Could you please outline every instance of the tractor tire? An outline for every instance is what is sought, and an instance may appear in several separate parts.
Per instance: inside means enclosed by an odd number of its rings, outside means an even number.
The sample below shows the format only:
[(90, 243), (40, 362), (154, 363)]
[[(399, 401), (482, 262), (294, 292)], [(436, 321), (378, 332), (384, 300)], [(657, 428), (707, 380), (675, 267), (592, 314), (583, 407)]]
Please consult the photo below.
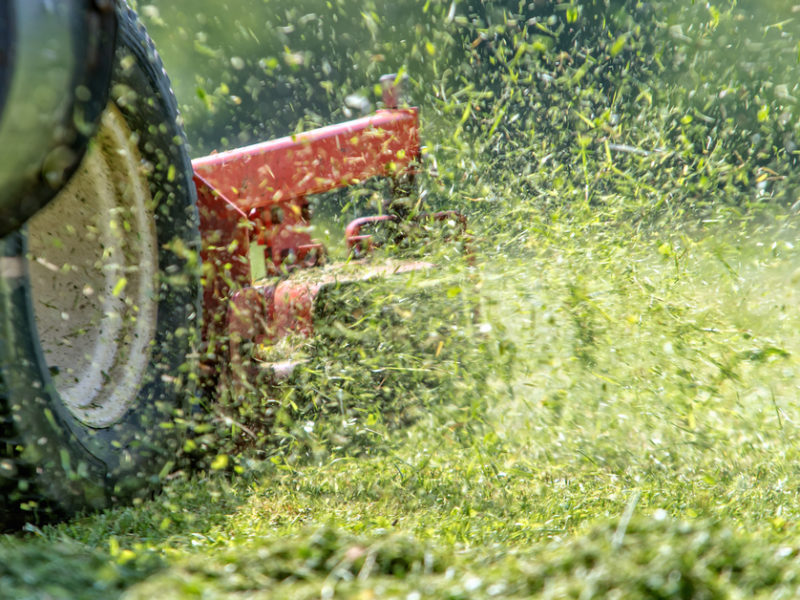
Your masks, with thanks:
[(134, 11), (121, 0), (117, 2), (118, 30), (110, 100), (97, 133), (78, 171), (54, 200), (32, 218), (24, 228), (0, 240), (0, 530), (16, 527), (24, 521), (62, 519), (84, 509), (97, 509), (128, 502), (151, 493), (182, 460), (187, 415), (192, 411), (193, 359), (200, 313), (199, 236), (193, 173), (174, 95), (158, 54)]

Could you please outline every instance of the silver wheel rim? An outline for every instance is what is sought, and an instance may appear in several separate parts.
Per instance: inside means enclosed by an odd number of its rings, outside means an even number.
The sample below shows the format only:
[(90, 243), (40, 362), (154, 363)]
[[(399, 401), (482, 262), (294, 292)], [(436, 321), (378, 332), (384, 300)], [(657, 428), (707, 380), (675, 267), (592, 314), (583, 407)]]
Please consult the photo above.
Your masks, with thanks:
[(100, 129), (79, 170), (60, 194), (29, 222), (28, 230), (31, 295), (40, 342), (56, 390), (67, 409), (79, 420), (92, 427), (105, 428), (119, 421), (132, 406), (143, 383), (156, 333), (158, 254), (152, 199), (145, 170), (136, 144), (137, 138), (129, 129), (123, 116), (111, 103), (103, 115)]

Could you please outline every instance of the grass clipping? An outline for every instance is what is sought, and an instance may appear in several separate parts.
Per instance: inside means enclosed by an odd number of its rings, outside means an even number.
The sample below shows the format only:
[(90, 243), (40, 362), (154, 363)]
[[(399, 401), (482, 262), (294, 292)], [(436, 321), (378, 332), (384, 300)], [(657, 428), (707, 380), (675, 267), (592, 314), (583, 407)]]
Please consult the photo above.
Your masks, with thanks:
[[(326, 270), (298, 276), (323, 282), (316, 296), (312, 312), (313, 334), (309, 338), (295, 333), (275, 344), (267, 342), (253, 349), (248, 366), (266, 374), (249, 392), (222, 401), (220, 422), (240, 422), (244, 428), (234, 426), (232, 436), (220, 431), (212, 443), (228, 443), (235, 452), (237, 445), (255, 450), (255, 456), (288, 456), (291, 461), (314, 460), (335, 453), (363, 453), (380, 444), (381, 436), (391, 429), (408, 426), (430, 411), (456, 411), (479, 403), (495, 357), (479, 309), (479, 292), (475, 284), (475, 271), (460, 249), (443, 245), (436, 252), (416, 253), (417, 269), (402, 271), (412, 262), (390, 259), (382, 252), (369, 261), (337, 268), (332, 276)], [(297, 361), (292, 377), (279, 384), (270, 383), (268, 376), (273, 362)]]
[(522, 598), (696, 598), (779, 597), (797, 592), (800, 556), (795, 548), (764, 546), (751, 536), (712, 522), (672, 522), (660, 513), (651, 519), (625, 519), (600, 525), (570, 540), (541, 544), (522, 553), (509, 554), (484, 553), (476, 563), (474, 552), (458, 557), (402, 536), (357, 537), (325, 528), (307, 532), (292, 541), (273, 539), (259, 541), (245, 549), (222, 550), (210, 556), (191, 558), (138, 586), (126, 596), (127, 600), (153, 598), (228, 598), (240, 595), (255, 599), (372, 598), (386, 597), (467, 598), (505, 597)]

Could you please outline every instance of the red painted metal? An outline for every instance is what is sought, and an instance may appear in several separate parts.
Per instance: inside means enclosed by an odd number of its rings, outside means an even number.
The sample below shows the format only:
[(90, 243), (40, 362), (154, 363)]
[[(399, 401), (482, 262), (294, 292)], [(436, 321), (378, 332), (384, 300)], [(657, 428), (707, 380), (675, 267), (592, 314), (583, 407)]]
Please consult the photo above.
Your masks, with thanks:
[(227, 304), (233, 293), (251, 284), (251, 274), (249, 256), (249, 247), (251, 232), (247, 215), (223, 195), (213, 188), (200, 176), (195, 174), (194, 179), (198, 197), (197, 202), (202, 240), (201, 255), (203, 266), (202, 280), (203, 286), (203, 340), (212, 343), (210, 351), (214, 352), (213, 341), (226, 338), (228, 333), (227, 312)]
[(243, 211), (273, 206), (357, 183), (373, 176), (392, 176), (412, 168), (412, 164), (419, 159), (418, 109), (410, 109), (380, 110), (375, 115), (239, 149), (212, 155), (192, 161), (195, 172)]
[(322, 257), (324, 249), (312, 240), (309, 233), (310, 217), (307, 195), (321, 193), (356, 183), (375, 176), (396, 176), (411, 173), (420, 157), (418, 114), (416, 108), (379, 111), (373, 116), (198, 159), (193, 162), (198, 188), (198, 205), (202, 213), (208, 195), (200, 190), (200, 185), (217, 192), (211, 200), (211, 213), (219, 203), (217, 197), (224, 198), (226, 206), (232, 205), (245, 214), (251, 226), (250, 240), (266, 247), (266, 270), (269, 275), (277, 275), (296, 267), (314, 266)]
[[(397, 223), (402, 220), (396, 215), (381, 215), (358, 218), (350, 222), (345, 231), (345, 241), (348, 248), (358, 257), (369, 253), (376, 247), (371, 234), (362, 234), (361, 231), (363, 227), (385, 223)], [(462, 237), (466, 235), (467, 225), (467, 218), (458, 211), (443, 211), (432, 214), (422, 213), (406, 221), (409, 225), (420, 226), (428, 219), (439, 222), (450, 220), (458, 221), (461, 230), (457, 232), (457, 237)], [(404, 236), (405, 232), (397, 232)]]
[[(193, 161), (202, 239), (203, 283), (203, 335), (207, 356), (214, 362), (227, 355), (226, 370), (254, 382), (253, 373), (244, 373), (240, 349), (245, 339), (257, 344), (276, 341), (291, 333), (306, 336), (313, 332), (314, 300), (323, 286), (434, 267), (429, 263), (407, 261), (399, 265), (370, 266), (365, 263), (361, 274), (343, 278), (333, 264), (312, 281), (286, 278), (292, 270), (314, 267), (324, 263), (326, 249), (308, 234), (311, 217), (307, 196), (358, 183), (373, 176), (403, 176), (413, 174), (420, 157), (418, 109), (397, 109), (401, 92), (395, 78), (383, 78), (384, 100), (388, 110), (379, 110), (376, 115), (232, 151), (216, 154)], [(372, 246), (371, 235), (361, 235), (361, 227), (383, 221), (398, 221), (399, 217), (387, 215), (356, 220), (347, 227), (347, 243), (365, 255)], [(265, 274), (277, 277), (277, 281), (254, 282), (250, 257), (251, 244), (265, 246)], [(284, 378), (292, 371), (293, 363), (271, 364), (272, 377)], [(456, 218), (466, 230), (466, 219), (453, 211), (434, 215), (433, 219)]]
[(362, 235), (361, 230), (364, 226), (377, 224), (383, 222), (396, 222), (400, 219), (394, 215), (379, 215), (359, 218), (354, 220), (349, 223), (345, 230), (345, 240), (347, 248), (357, 256), (362, 256), (372, 251), (375, 245), (370, 234)]
[(296, 363), (272, 363), (252, 367), (248, 373), (244, 370), (241, 346), (246, 339), (256, 344), (273, 343), (292, 333), (306, 338), (314, 334), (315, 302), (320, 291), (327, 286), (338, 286), (357, 281), (365, 281), (377, 277), (384, 277), (436, 268), (433, 263), (418, 261), (405, 261), (394, 264), (370, 265), (364, 261), (360, 261), (362, 268), (355, 274), (341, 274), (338, 269), (343, 265), (332, 265), (314, 281), (299, 281), (289, 278), (273, 283), (243, 288), (232, 295), (227, 313), (228, 339), (228, 368), (237, 375), (240, 381), (256, 381), (265, 368), (269, 370), (273, 379), (284, 379), (290, 375)]
[(273, 283), (244, 288), (233, 294), (227, 315), (229, 334), (258, 343), (279, 340), (291, 332), (303, 336), (313, 334), (314, 302), (319, 292), (324, 286), (337, 285), (435, 268), (433, 263), (421, 261), (405, 261), (395, 264), (371, 265), (364, 261), (352, 263), (363, 267), (355, 274), (342, 275), (338, 269), (343, 265), (333, 265), (313, 281), (299, 281), (289, 278)]

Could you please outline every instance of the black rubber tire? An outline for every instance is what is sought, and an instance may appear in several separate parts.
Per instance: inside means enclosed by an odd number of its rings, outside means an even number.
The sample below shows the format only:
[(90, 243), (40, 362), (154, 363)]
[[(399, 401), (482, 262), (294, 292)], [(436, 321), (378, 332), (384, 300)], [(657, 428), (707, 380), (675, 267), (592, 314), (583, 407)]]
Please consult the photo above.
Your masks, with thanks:
[(26, 255), (26, 233), (24, 229), (0, 240), (0, 530), (11, 528), (26, 520), (48, 520), (67, 517), (85, 508), (101, 508), (141, 497), (159, 487), (160, 479), (181, 462), (185, 433), (181, 419), (192, 408), (191, 377), (187, 362), (196, 341), (201, 292), (199, 271), (184, 251), (180, 257), (165, 247), (178, 238), (186, 249), (198, 251), (200, 246), (193, 174), (176, 102), (160, 58), (136, 14), (121, 0), (116, 6), (119, 24), (112, 86), (126, 86), (135, 92), (135, 99), (117, 103), (131, 131), (140, 136), (138, 144), (143, 158), (156, 166), (149, 175), (150, 195), (160, 198), (155, 218), (160, 270), (156, 334), (143, 384), (128, 412), (118, 423), (104, 429), (92, 428), (77, 420), (58, 397), (40, 346), (33, 310)]
[[(45, 29), (52, 18), (66, 31), (71, 31), (74, 38), (70, 48), (59, 47), (59, 52), (72, 54), (74, 60), (68, 85), (56, 93), (66, 93), (66, 106), (58, 125), (40, 123), (43, 114), (33, 120), (50, 133), (37, 149), (41, 165), (28, 165), (24, 172), (5, 173), (11, 186), (0, 195), (0, 238), (18, 229), (31, 217), (50, 202), (80, 166), (108, 102), (110, 77), (116, 37), (116, 22), (113, 2), (92, 0), (60, 0), (52, 11), (40, 6), (39, 26)], [(30, 40), (30, 30), (25, 34), (17, 30), (16, 20), (21, 8), (35, 4), (30, 0), (1, 0), (0, 5), (0, 118), (8, 107), (7, 102), (17, 71), (47, 85), (41, 73), (33, 69), (24, 72), (18, 61), (27, 52), (21, 47), (34, 48), (40, 40)], [(21, 142), (18, 138), (0, 135), (0, 145), (13, 148)], [(16, 97), (15, 106), (31, 102), (30, 93)], [(26, 40), (17, 39), (21, 34)]]

